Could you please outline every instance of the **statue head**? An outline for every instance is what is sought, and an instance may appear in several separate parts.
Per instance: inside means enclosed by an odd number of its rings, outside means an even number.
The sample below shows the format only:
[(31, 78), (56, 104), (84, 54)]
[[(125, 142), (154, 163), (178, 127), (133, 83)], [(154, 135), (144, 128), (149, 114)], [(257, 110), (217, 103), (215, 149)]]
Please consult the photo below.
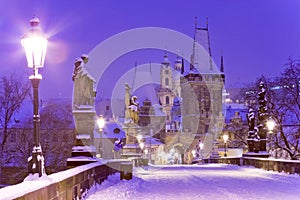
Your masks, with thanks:
[(82, 54), (81, 57), (81, 58), (83, 61), (85, 65), (88, 61), (88, 55), (86, 54)]
[(81, 58), (76, 58), (75, 62), (74, 63), (75, 67), (79, 67), (83, 61)]

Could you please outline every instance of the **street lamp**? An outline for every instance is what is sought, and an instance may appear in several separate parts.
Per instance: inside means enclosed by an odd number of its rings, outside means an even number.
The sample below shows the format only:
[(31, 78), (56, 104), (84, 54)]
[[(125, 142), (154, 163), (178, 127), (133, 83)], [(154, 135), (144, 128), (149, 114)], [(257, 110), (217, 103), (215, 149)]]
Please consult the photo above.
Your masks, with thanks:
[(272, 134), (274, 129), (276, 125), (275, 121), (271, 118), (267, 121), (267, 123), (266, 124), (270, 134), (271, 139), (270, 140), (270, 144), (269, 146), (271, 150), (270, 149), (271, 155), (272, 156), (273, 147), (275, 150), (275, 156), (277, 159), (277, 150), (275, 148), (274, 139)]
[(33, 113), (34, 135), (34, 145), (32, 153), (32, 156), (28, 158), (28, 168), (29, 174), (33, 174), (38, 173), (40, 178), (45, 173), (44, 160), (42, 153), (42, 148), (40, 142), (40, 123), (39, 108), (39, 104), (38, 89), (40, 81), (42, 78), (41, 74), (38, 73), (38, 68), (44, 67), (44, 61), (46, 52), (47, 44), (47, 40), (44, 36), (39, 25), (39, 20), (37, 17), (33, 17), (30, 21), (31, 28), (27, 34), (22, 38), (21, 43), (24, 48), (28, 64), (28, 67), (33, 69), (33, 75), (29, 76), (33, 89)]
[(204, 145), (202, 141), (201, 140), (199, 144), (200, 150), (200, 158), (203, 159), (203, 151)]
[(142, 158), (143, 158), (143, 155), (145, 144), (144, 142), (139, 142), (139, 145)]
[(140, 143), (143, 137), (141, 134), (138, 134), (136, 137), (138, 141), (138, 143)]
[(101, 115), (100, 115), (97, 120), (97, 123), (100, 134), (100, 145), (101, 143), (100, 152), (102, 159), (103, 157), (103, 129), (105, 125), (106, 121), (105, 123), (105, 118)]
[(106, 122), (105, 121), (104, 117), (101, 115), (100, 115), (97, 120), (97, 124), (100, 132), (101, 131), (102, 131), (104, 127)]
[(267, 122), (267, 127), (270, 133), (272, 133), (276, 125), (275, 121), (273, 119), (269, 119)]
[(224, 157), (227, 157), (227, 141), (229, 137), (226, 133), (225, 135), (224, 133), (223, 138), (225, 145), (225, 152)]
[(141, 149), (142, 151), (145, 146), (145, 143), (141, 142), (140, 141), (139, 146)]

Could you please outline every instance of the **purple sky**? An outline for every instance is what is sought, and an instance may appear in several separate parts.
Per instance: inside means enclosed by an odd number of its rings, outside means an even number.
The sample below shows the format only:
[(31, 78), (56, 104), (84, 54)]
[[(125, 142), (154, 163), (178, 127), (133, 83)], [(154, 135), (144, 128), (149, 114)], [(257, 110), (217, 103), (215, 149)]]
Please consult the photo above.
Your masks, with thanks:
[[(42, 70), (43, 80), (41, 84), (40, 94), (41, 98), (58, 97), (71, 97), (73, 84), (71, 79), (74, 59), (84, 53), (88, 53), (102, 41), (113, 35), (129, 29), (144, 27), (160, 27), (172, 29), (193, 37), (194, 23), (194, 17), (198, 16), (198, 25), (205, 26), (206, 17), (208, 17), (212, 52), (215, 63), (219, 66), (221, 53), (223, 50), (227, 86), (239, 83), (250, 82), (262, 74), (273, 76), (279, 75), (289, 56), (299, 59), (300, 35), (300, 0), (258, 0), (244, 1), (240, 0), (172, 1), (161, 1), (157, 0), (147, 1), (113, 1), (109, 0), (103, 1), (87, 1), (83, 0), (69, 1), (52, 0), (44, 1), (24, 1), (0, 0), (0, 56), (2, 57), (0, 75), (13, 71), (32, 73), (27, 67), (24, 53), (20, 43), (20, 38), (29, 27), (28, 21), (34, 15), (40, 18), (41, 25), (44, 31), (49, 37), (49, 45), (44, 68)], [(140, 64), (147, 62), (161, 62), (163, 54), (159, 57), (157, 53), (143, 56), (143, 52), (138, 52), (138, 59), (130, 55), (121, 62), (116, 61), (112, 66), (111, 72), (118, 72), (122, 68), (129, 68), (134, 66), (135, 59)]]

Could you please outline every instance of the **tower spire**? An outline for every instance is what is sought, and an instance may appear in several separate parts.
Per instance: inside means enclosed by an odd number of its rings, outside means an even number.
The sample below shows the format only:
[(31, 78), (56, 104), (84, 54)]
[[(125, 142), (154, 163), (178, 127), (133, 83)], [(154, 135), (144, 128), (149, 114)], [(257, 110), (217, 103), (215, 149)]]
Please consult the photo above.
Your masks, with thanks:
[(137, 71), (137, 60), (135, 60), (135, 70), (133, 80), (131, 87), (133, 90), (134, 88), (135, 82)]
[(197, 24), (197, 16), (195, 16), (195, 20), (194, 24), (195, 22), (194, 35), (194, 42), (196, 38), (196, 34)]
[(182, 62), (181, 73), (183, 76), (184, 72), (184, 59), (182, 55)]
[(223, 52), (222, 50), (221, 58), (221, 62), (220, 66), (221, 76), (224, 84), (225, 84), (225, 80), (224, 65), (223, 56)]
[(223, 74), (224, 72), (224, 66), (223, 57), (223, 53), (222, 51), (221, 58), (220, 70)]

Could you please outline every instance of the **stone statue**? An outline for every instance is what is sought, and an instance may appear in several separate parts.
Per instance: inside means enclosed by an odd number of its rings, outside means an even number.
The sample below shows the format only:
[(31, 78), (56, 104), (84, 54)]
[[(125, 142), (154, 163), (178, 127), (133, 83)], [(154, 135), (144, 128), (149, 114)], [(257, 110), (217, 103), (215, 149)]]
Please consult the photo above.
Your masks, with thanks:
[(130, 88), (129, 84), (126, 83), (125, 86), (125, 119), (128, 120), (130, 119), (129, 107), (130, 99), (131, 94), (130, 93), (131, 88)]
[(132, 96), (130, 100), (129, 107), (129, 111), (131, 120), (135, 123), (138, 123), (139, 118), (139, 114), (137, 98), (136, 96)]
[(131, 88), (130, 87), (126, 82), (125, 87), (125, 108), (126, 106), (125, 113), (125, 120), (130, 123), (138, 123), (139, 117), (139, 106), (137, 101), (137, 97), (135, 96), (131, 96), (130, 92)]
[(73, 103), (75, 108), (83, 105), (87, 105), (94, 106), (94, 100), (96, 93), (94, 89), (94, 83), (96, 82), (92, 76), (90, 75), (86, 69), (86, 65), (88, 61), (88, 56), (84, 54), (79, 58), (75, 59), (73, 74), (72, 79), (74, 82), (74, 91), (73, 93), (74, 97), (74, 101)]

